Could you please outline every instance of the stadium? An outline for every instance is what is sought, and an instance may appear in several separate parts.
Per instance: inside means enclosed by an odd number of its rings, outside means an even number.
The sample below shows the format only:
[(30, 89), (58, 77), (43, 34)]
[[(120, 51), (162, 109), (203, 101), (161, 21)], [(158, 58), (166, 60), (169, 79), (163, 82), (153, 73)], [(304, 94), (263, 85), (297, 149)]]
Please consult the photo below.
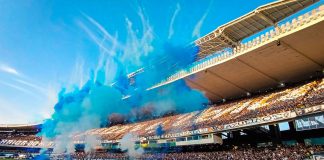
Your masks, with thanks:
[[(111, 124), (100, 128), (94, 128), (67, 136), (73, 141), (72, 147), (73, 153), (60, 153), (54, 152), (54, 148), (58, 145), (54, 139), (48, 139), (39, 134), (45, 128), (47, 124), (0, 125), (0, 158), (31, 159), (35, 158), (46, 159), (231, 159), (324, 159), (324, 64), (324, 5), (318, 0), (281, 0), (260, 6), (246, 14), (220, 26), (208, 34), (189, 44), (200, 49), (194, 62), (184, 68), (180, 68), (175, 72), (160, 80), (153, 85), (146, 88), (145, 92), (159, 89), (182, 80), (192, 89), (201, 91), (208, 99), (208, 105), (197, 107), (203, 109), (182, 113), (172, 112), (159, 116), (154, 116), (136, 121), (127, 121), (125, 117), (116, 114)], [(136, 77), (146, 73), (145, 68), (128, 75), (129, 86), (136, 84)], [(124, 94), (123, 101), (133, 98), (131, 94)], [(92, 144), (89, 149), (88, 143)], [(145, 117), (146, 112), (142, 110)]]

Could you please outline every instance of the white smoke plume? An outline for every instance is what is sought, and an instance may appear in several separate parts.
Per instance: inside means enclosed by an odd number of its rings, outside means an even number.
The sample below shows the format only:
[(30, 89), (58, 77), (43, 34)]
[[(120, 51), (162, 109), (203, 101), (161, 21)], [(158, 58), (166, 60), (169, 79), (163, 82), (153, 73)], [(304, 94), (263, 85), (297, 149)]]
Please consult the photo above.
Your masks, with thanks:
[(144, 151), (141, 147), (137, 148), (135, 148), (135, 140), (139, 138), (135, 135), (130, 133), (123, 136), (123, 137), (120, 141), (120, 146), (121, 150), (126, 151), (131, 158), (134, 158), (139, 156), (143, 154), (144, 152)]

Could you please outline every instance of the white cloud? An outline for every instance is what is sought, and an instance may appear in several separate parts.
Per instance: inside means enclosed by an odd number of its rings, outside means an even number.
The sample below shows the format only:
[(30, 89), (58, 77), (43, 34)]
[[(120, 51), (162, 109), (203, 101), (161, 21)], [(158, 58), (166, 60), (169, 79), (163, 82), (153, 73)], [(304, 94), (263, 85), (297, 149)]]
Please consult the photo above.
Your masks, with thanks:
[(1, 66), (0, 64), (0, 71), (14, 75), (19, 76), (20, 74), (16, 69), (6, 65), (2, 64)]
[(43, 93), (45, 90), (44, 88), (40, 87), (40, 86), (30, 82), (20, 79), (14, 79), (15, 81), (27, 86), (28, 86), (38, 91)]
[[(57, 95), (59, 87), (57, 84), (50, 84), (46, 86), (37, 83), (28, 77), (23, 74), (13, 67), (4, 63), (0, 63), (0, 73), (6, 74), (0, 78), (0, 85), (1, 89), (0, 96), (0, 124), (14, 124), (19, 123), (23, 124), (30, 123), (39, 122), (50, 117), (51, 113), (53, 113), (53, 108), (57, 100)], [(31, 109), (26, 111), (26, 108), (30, 108)], [(21, 96), (15, 96), (20, 94)], [(21, 94), (26, 94), (22, 95)]]
[(30, 95), (36, 98), (39, 98), (39, 96), (33, 92), (20, 86), (13, 84), (1, 81), (0, 80), (0, 84), (7, 86), (22, 92)]

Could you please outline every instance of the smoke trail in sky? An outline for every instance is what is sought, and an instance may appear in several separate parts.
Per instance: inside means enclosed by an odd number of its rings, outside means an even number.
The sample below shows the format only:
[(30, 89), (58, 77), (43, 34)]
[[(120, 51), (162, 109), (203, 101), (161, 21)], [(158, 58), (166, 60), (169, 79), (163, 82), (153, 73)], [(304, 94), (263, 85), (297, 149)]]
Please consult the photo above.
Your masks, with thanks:
[(169, 28), (169, 32), (168, 39), (169, 39), (173, 36), (174, 32), (173, 26), (174, 24), (175, 19), (181, 9), (180, 5), (181, 4), (177, 3), (176, 9), (171, 19), (170, 25)]
[[(167, 86), (148, 91), (145, 90), (173, 73), (179, 69), (184, 68), (194, 61), (199, 50), (197, 47), (180, 45), (183, 43), (173, 44), (164, 42), (164, 44), (154, 43), (155, 35), (151, 26), (142, 9), (139, 9), (138, 14), (142, 22), (141, 32), (137, 32), (130, 20), (126, 18), (127, 30), (127, 39), (125, 43), (118, 42), (117, 37), (105, 30), (105, 28), (89, 16), (85, 16), (88, 23), (80, 23), (80, 25), (98, 45), (102, 50), (96, 71), (91, 71), (89, 79), (82, 87), (75, 87), (73, 91), (67, 92), (64, 87), (58, 95), (58, 102), (54, 107), (55, 113), (43, 124), (42, 135), (47, 138), (54, 139), (56, 144), (54, 150), (60, 152), (73, 152), (70, 147), (73, 142), (72, 135), (94, 128), (104, 126), (107, 122), (107, 116), (113, 113), (126, 114), (130, 113), (131, 109), (149, 105), (153, 107), (155, 114), (162, 114), (173, 109), (180, 112), (185, 112), (199, 109), (207, 100), (201, 92), (189, 88), (183, 80), (180, 80)], [(131, 77), (127, 77), (127, 74), (138, 70), (141, 69), (139, 73)], [(94, 137), (85, 139), (92, 140), (88, 146), (93, 146)], [(163, 126), (159, 126), (158, 132), (163, 134)], [(123, 98), (127, 95), (131, 95), (128, 99)]]
[(199, 38), (201, 35), (200, 30), (201, 32), (201, 28), (206, 18), (209, 13), (210, 9), (211, 8), (214, 1), (211, 1), (208, 7), (208, 8), (201, 18), (197, 23), (195, 27), (194, 28), (193, 32), (192, 33), (192, 37)]

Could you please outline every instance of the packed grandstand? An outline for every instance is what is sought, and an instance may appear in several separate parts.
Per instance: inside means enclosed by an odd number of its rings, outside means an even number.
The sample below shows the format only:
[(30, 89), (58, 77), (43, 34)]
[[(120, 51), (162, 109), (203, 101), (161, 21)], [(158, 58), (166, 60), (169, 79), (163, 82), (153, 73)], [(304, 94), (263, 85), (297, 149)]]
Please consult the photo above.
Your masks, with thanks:
[[(324, 78), (289, 88), (283, 89), (269, 93), (217, 105), (211, 105), (206, 109), (189, 113), (176, 115), (142, 122), (123, 125), (115, 125), (111, 127), (94, 129), (88, 131), (74, 136), (75, 143), (82, 143), (85, 137), (89, 135), (99, 136), (103, 142), (108, 144), (121, 139), (125, 134), (129, 133), (140, 136), (138, 140), (145, 139), (147, 144), (150, 140), (161, 139), (168, 139), (175, 144), (177, 142), (202, 139), (209, 139), (212, 135), (208, 134), (211, 133), (226, 131), (234, 129), (238, 129), (275, 122), (286, 121), (313, 114), (321, 113), (324, 109), (323, 103), (324, 101)], [(33, 134), (18, 134), (10, 135), (9, 130), (7, 134), (2, 135), (0, 144), (3, 145), (38, 147), (51, 147), (53, 143), (45, 144), (41, 142), (41, 138)], [(163, 135), (156, 135), (156, 129), (159, 125), (163, 126)], [(220, 139), (219, 143), (222, 143)]]
[[(153, 89), (183, 78), (194, 88), (203, 90), (213, 103), (204, 109), (187, 113), (170, 115), (134, 123), (115, 124), (108, 127), (93, 129), (84, 132), (71, 135), (75, 148), (75, 154), (60, 154), (52, 153), (52, 149), (55, 145), (55, 140), (45, 140), (37, 134), (41, 129), (42, 125), (13, 126), (9, 125), (0, 126), (0, 157), (32, 158), (38, 156), (43, 149), (48, 149), (44, 154), (53, 159), (193, 159), (307, 159), (323, 158), (324, 152), (324, 123), (324, 68), (324, 51), (321, 43), (324, 37), (323, 31), (315, 29), (324, 27), (324, 9), (323, 5), (294, 19), (285, 21), (280, 27), (276, 24), (289, 16), (317, 2), (306, 0), (291, 0), (287, 1), (280, 1), (265, 5), (248, 14), (220, 27), (211, 33), (194, 42), (201, 48), (199, 59), (188, 69), (178, 72), (149, 89)], [(217, 67), (234, 66), (233, 59), (246, 64), (243, 60), (236, 57), (249, 55), (252, 60), (255, 52), (263, 52), (257, 50), (272, 42), (276, 43), (275, 47), (280, 47), (281, 43), (304, 59), (300, 63), (292, 52), (289, 58), (295, 60), (291, 65), (296, 65), (297, 71), (292, 74), (285, 70), (281, 71), (275, 70), (275, 66), (269, 66), (272, 70), (267, 73), (248, 65), (256, 75), (247, 71), (241, 74), (250, 74), (252, 79), (244, 85), (236, 83), (225, 78), (220, 78)], [(299, 52), (293, 44), (288, 45), (289, 36), (302, 36), (306, 34), (314, 34), (316, 30), (320, 38), (316, 44), (311, 44), (307, 41), (301, 45), (316, 47), (311, 54)], [(130, 155), (121, 151), (120, 144), (125, 135), (134, 135), (129, 140), (134, 148), (143, 150), (140, 154)], [(221, 84), (216, 84), (216, 80), (205, 82), (217, 87), (205, 88), (198, 79), (204, 79), (205, 74), (212, 74), (235, 87), (224, 87), (224, 94)], [(84, 144), (88, 136), (96, 137), (97, 146), (86, 153)], [(275, 28), (246, 43), (241, 43), (241, 40), (271, 26)], [(286, 122), (288, 129), (282, 131), (279, 125)], [(254, 81), (252, 77), (259, 75), (266, 77)], [(197, 79), (185, 78), (193, 74), (197, 74)], [(250, 24), (249, 30), (242, 25)], [(236, 94), (237, 90), (242, 90), (240, 94)], [(267, 59), (267, 55), (262, 55), (262, 58)], [(212, 46), (216, 43), (221, 43), (221, 45)], [(219, 30), (227, 32), (223, 35)], [(273, 79), (275, 83), (267, 83)], [(229, 45), (233, 50), (228, 50)], [(218, 89), (219, 93), (214, 92)], [(246, 93), (243, 97), (242, 93)]]

